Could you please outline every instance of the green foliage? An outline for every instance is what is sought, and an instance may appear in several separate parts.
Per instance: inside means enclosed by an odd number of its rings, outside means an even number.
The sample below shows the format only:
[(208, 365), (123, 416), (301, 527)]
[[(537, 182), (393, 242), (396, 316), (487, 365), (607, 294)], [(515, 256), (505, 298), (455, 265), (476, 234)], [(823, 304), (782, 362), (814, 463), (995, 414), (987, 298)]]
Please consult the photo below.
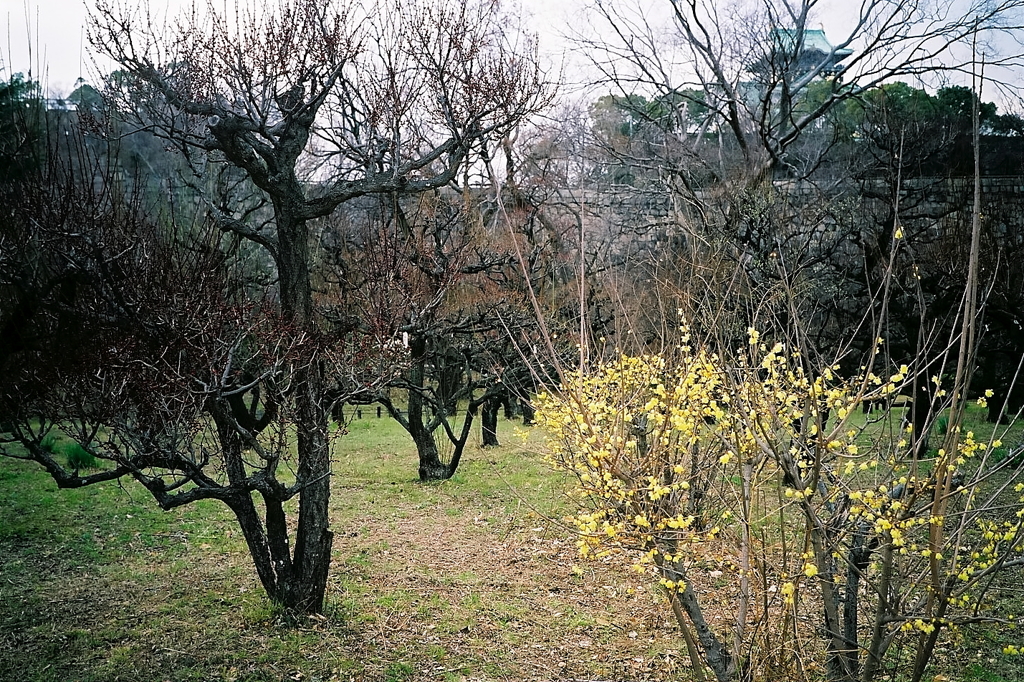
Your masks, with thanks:
[(64, 455), (69, 465), (74, 469), (96, 468), (97, 464), (97, 459), (89, 452), (78, 443), (73, 441), (66, 443), (64, 449)]
[[(866, 151), (874, 158), (873, 167), (864, 171), (893, 173), (899, 168), (901, 177), (960, 175), (969, 173), (972, 167), (970, 136), (972, 131), (974, 95), (970, 89), (962, 86), (941, 87), (933, 94), (903, 82), (891, 82), (868, 90), (859, 98), (834, 109), (831, 115), (838, 137), (854, 145), (852, 153), (862, 156)], [(1020, 120), (1013, 116), (999, 116), (995, 103), (979, 102), (979, 123), (984, 134), (1013, 135)]]
[(103, 96), (96, 88), (80, 79), (77, 86), (68, 98), (69, 101), (74, 103), (80, 113), (87, 113), (95, 117), (101, 115), (104, 107)]
[(385, 672), (385, 682), (402, 682), (412, 677), (416, 671), (410, 664), (402, 662), (390, 664)]
[(27, 80), (19, 73), (15, 73), (5, 82), (0, 82), (0, 183), (7, 182), (21, 178), (39, 163), (41, 156), (41, 144), (44, 138), (44, 120), (45, 112), (38, 84)]
[(40, 441), (40, 447), (44, 450), (52, 454), (57, 454), (58, 450), (57, 449), (60, 438), (54, 431), (49, 431)]
[[(638, 152), (641, 157), (649, 154), (648, 145), (663, 146), (670, 140), (702, 128), (711, 113), (706, 101), (706, 92), (695, 89), (680, 89), (651, 100), (639, 94), (602, 96), (590, 106), (589, 113), (595, 132), (614, 157), (621, 154), (630, 159)], [(602, 169), (601, 178), (620, 185), (639, 185), (644, 176), (628, 163), (613, 163)], [(630, 152), (633, 146), (642, 151)]]
[[(961, 121), (968, 122), (972, 119), (975, 96), (970, 88), (963, 86), (947, 86), (939, 89), (934, 97), (938, 109), (946, 116)], [(979, 102), (979, 119), (982, 126), (987, 126), (996, 118), (997, 106), (990, 102)]]
[[(876, 116), (875, 123), (893, 126), (905, 126), (912, 125), (924, 128), (937, 125), (954, 126), (960, 129), (970, 128), (973, 112), (973, 92), (964, 86), (951, 86), (940, 88), (934, 95), (903, 82), (892, 82), (867, 91), (861, 101), (862, 111)], [(987, 125), (996, 118), (997, 106), (990, 102), (980, 102), (979, 115), (982, 126)]]
[(1013, 468), (1021, 468), (1024, 464), (1024, 447), (1019, 446), (1015, 448), (1000, 447), (994, 449), (991, 455), (991, 460), (994, 465), (1004, 465)]
[(76, 469), (96, 468), (97, 464), (97, 458), (76, 441), (60, 435), (53, 431), (49, 431), (40, 442), (41, 447), (52, 454), (63, 456), (71, 468)]

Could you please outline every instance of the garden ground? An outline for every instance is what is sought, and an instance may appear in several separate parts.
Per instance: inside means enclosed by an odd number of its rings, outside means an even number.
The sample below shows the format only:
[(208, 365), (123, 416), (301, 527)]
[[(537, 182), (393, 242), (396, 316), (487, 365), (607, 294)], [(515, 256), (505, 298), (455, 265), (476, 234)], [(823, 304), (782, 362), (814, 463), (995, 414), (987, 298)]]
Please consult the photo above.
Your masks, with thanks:
[[(415, 456), (406, 436), (390, 419), (355, 420), (337, 443), (332, 509), (335, 543), (326, 614), (291, 622), (266, 600), (230, 513), (215, 501), (162, 513), (134, 483), (59, 492), (38, 466), (0, 459), (0, 681), (40, 680), (366, 680), (370, 681), (691, 680), (683, 645), (658, 594), (616, 566), (579, 562), (572, 534), (558, 522), (565, 512), (562, 480), (548, 469), (539, 453), (539, 435), (513, 436), (509, 422), (502, 422), (503, 448), (472, 449), (455, 480), (434, 486), (415, 482)], [(997, 653), (1003, 643), (998, 633), (986, 631), (941, 657), (940, 665), (957, 679), (1010, 682), (1018, 671)], [(720, 617), (728, 617), (728, 603), (724, 599)]]

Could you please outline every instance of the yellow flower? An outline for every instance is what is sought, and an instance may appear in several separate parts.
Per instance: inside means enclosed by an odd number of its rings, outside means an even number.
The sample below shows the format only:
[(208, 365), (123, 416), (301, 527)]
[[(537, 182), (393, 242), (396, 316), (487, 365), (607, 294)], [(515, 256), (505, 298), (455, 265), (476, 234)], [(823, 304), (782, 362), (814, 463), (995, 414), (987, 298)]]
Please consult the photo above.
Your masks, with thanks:
[(815, 577), (818, 573), (818, 569), (813, 563), (807, 562), (804, 568), (804, 574), (809, 578)]
[(794, 583), (790, 582), (787, 582), (782, 585), (781, 590), (784, 600), (787, 605), (791, 605), (794, 603), (795, 587)]

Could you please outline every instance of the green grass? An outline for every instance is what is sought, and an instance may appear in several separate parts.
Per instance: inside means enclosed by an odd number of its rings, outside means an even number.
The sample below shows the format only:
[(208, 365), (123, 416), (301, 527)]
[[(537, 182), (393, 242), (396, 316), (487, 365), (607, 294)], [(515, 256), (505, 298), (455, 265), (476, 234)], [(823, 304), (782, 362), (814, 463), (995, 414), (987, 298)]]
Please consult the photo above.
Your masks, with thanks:
[[(207, 502), (168, 512), (160, 511), (141, 487), (130, 482), (59, 491), (43, 471), (28, 462), (0, 460), (0, 681), (115, 680), (410, 680), (690, 679), (679, 663), (683, 646), (654, 590), (632, 589), (634, 577), (604, 564), (587, 563), (580, 572), (572, 535), (555, 522), (567, 513), (561, 476), (550, 471), (540, 455), (540, 433), (530, 429), (524, 442), (504, 420), (498, 425), (503, 447), (485, 450), (471, 442), (457, 477), (441, 484), (423, 485), (416, 481), (416, 454), (403, 429), (391, 420), (364, 416), (336, 440), (331, 510), (335, 541), (325, 617), (294, 621), (264, 598), (231, 513), (220, 503)], [(999, 653), (1016, 635), (989, 629), (968, 633), (969, 658), (946, 663), (967, 679), (1010, 682), (1015, 662)], [(997, 595), (1014, 609), (1020, 596), (1008, 590)]]
[[(487, 562), (509, 542), (554, 542), (543, 517), (562, 514), (561, 481), (547, 470), (534, 445), (525, 446), (505, 421), (500, 428), (505, 447), (484, 451), (471, 443), (458, 476), (442, 484), (422, 485), (416, 479), (416, 455), (405, 432), (391, 419), (354, 420), (336, 442), (331, 512), (336, 541), (325, 617), (296, 623), (267, 601), (258, 583), (231, 513), (221, 503), (207, 502), (168, 512), (159, 511), (145, 490), (130, 481), (62, 491), (35, 464), (0, 458), (0, 627), (0, 680), (240, 680), (321, 679), (384, 680), (457, 679), (474, 671), (523, 669), (513, 644), (525, 636), (511, 627), (531, 608), (522, 590), (546, 595), (546, 579), (525, 568), (513, 569), (523, 583), (510, 590), (508, 565), (495, 567), (505, 577), (495, 580)], [(546, 559), (542, 568), (562, 574), (564, 561)]]
[(385, 672), (385, 678), (386, 682), (402, 682), (411, 678), (415, 672), (413, 666), (407, 663), (401, 662), (389, 664)]
[(45, 435), (40, 443), (41, 447), (53, 454), (63, 457), (70, 468), (75, 469), (89, 469), (97, 467), (97, 458), (89, 452), (78, 442), (62, 434), (52, 431)]

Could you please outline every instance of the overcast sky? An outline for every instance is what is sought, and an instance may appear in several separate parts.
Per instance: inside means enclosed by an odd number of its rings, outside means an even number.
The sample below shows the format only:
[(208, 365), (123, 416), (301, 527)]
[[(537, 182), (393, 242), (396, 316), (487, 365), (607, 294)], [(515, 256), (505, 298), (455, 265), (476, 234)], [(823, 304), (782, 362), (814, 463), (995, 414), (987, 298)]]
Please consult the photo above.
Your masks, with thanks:
[[(83, 61), (83, 54), (85, 5), (82, 0), (0, 0), (0, 24), (3, 28), (2, 43), (0, 49), (4, 72), (1, 77), (6, 78), (12, 73), (32, 73), (33, 77), (42, 80), (46, 73), (40, 73), (40, 67), (49, 73), (48, 83), (57, 91), (66, 93), (73, 87), (75, 79), (81, 75), (88, 77), (87, 62)], [(32, 47), (31, 58), (29, 48), (30, 43)]]
[[(13, 73), (31, 74), (34, 80), (42, 81), (52, 95), (68, 95), (80, 76), (93, 83), (98, 79), (96, 68), (104, 74), (114, 67), (108, 63), (92, 64), (83, 29), (87, 3), (95, 0), (0, 0), (0, 68), (0, 78), (6, 79)], [(582, 27), (581, 12), (589, 0), (503, 0), (506, 8), (518, 3), (523, 9), (526, 26), (538, 34), (543, 56), (554, 73), (562, 72), (571, 82), (580, 71), (571, 64), (583, 61), (581, 56), (572, 54), (562, 36)], [(832, 42), (839, 42), (852, 25), (858, 2), (847, 0), (823, 0), (818, 18), (811, 26), (824, 28)], [(621, 0), (622, 7), (655, 6), (658, 20), (670, 24), (668, 0)], [(191, 4), (193, 0), (149, 0), (154, 11), (168, 10), (172, 16), (183, 6)], [(969, 0), (944, 0), (958, 5)], [(145, 0), (121, 0), (127, 3), (141, 3)], [(33, 48), (30, 59), (29, 44)], [(207, 0), (196, 0), (202, 5)]]
[[(0, 0), (0, 25), (4, 33), (0, 37), (0, 64), (4, 70), (0, 77), (6, 79), (12, 73), (32, 74), (33, 78), (45, 82), (50, 91), (59, 94), (69, 94), (77, 78), (95, 79), (83, 28), (88, 0)], [(539, 35), (542, 48), (554, 64), (560, 63), (564, 44), (560, 38), (566, 25), (586, 0), (518, 0), (530, 20), (529, 27)], [(174, 9), (192, 4), (192, 0), (151, 0), (150, 5), (157, 12), (166, 7), (174, 14)], [(110, 71), (110, 64), (100, 64), (101, 71)], [(30, 43), (32, 47), (31, 59), (29, 49)]]

